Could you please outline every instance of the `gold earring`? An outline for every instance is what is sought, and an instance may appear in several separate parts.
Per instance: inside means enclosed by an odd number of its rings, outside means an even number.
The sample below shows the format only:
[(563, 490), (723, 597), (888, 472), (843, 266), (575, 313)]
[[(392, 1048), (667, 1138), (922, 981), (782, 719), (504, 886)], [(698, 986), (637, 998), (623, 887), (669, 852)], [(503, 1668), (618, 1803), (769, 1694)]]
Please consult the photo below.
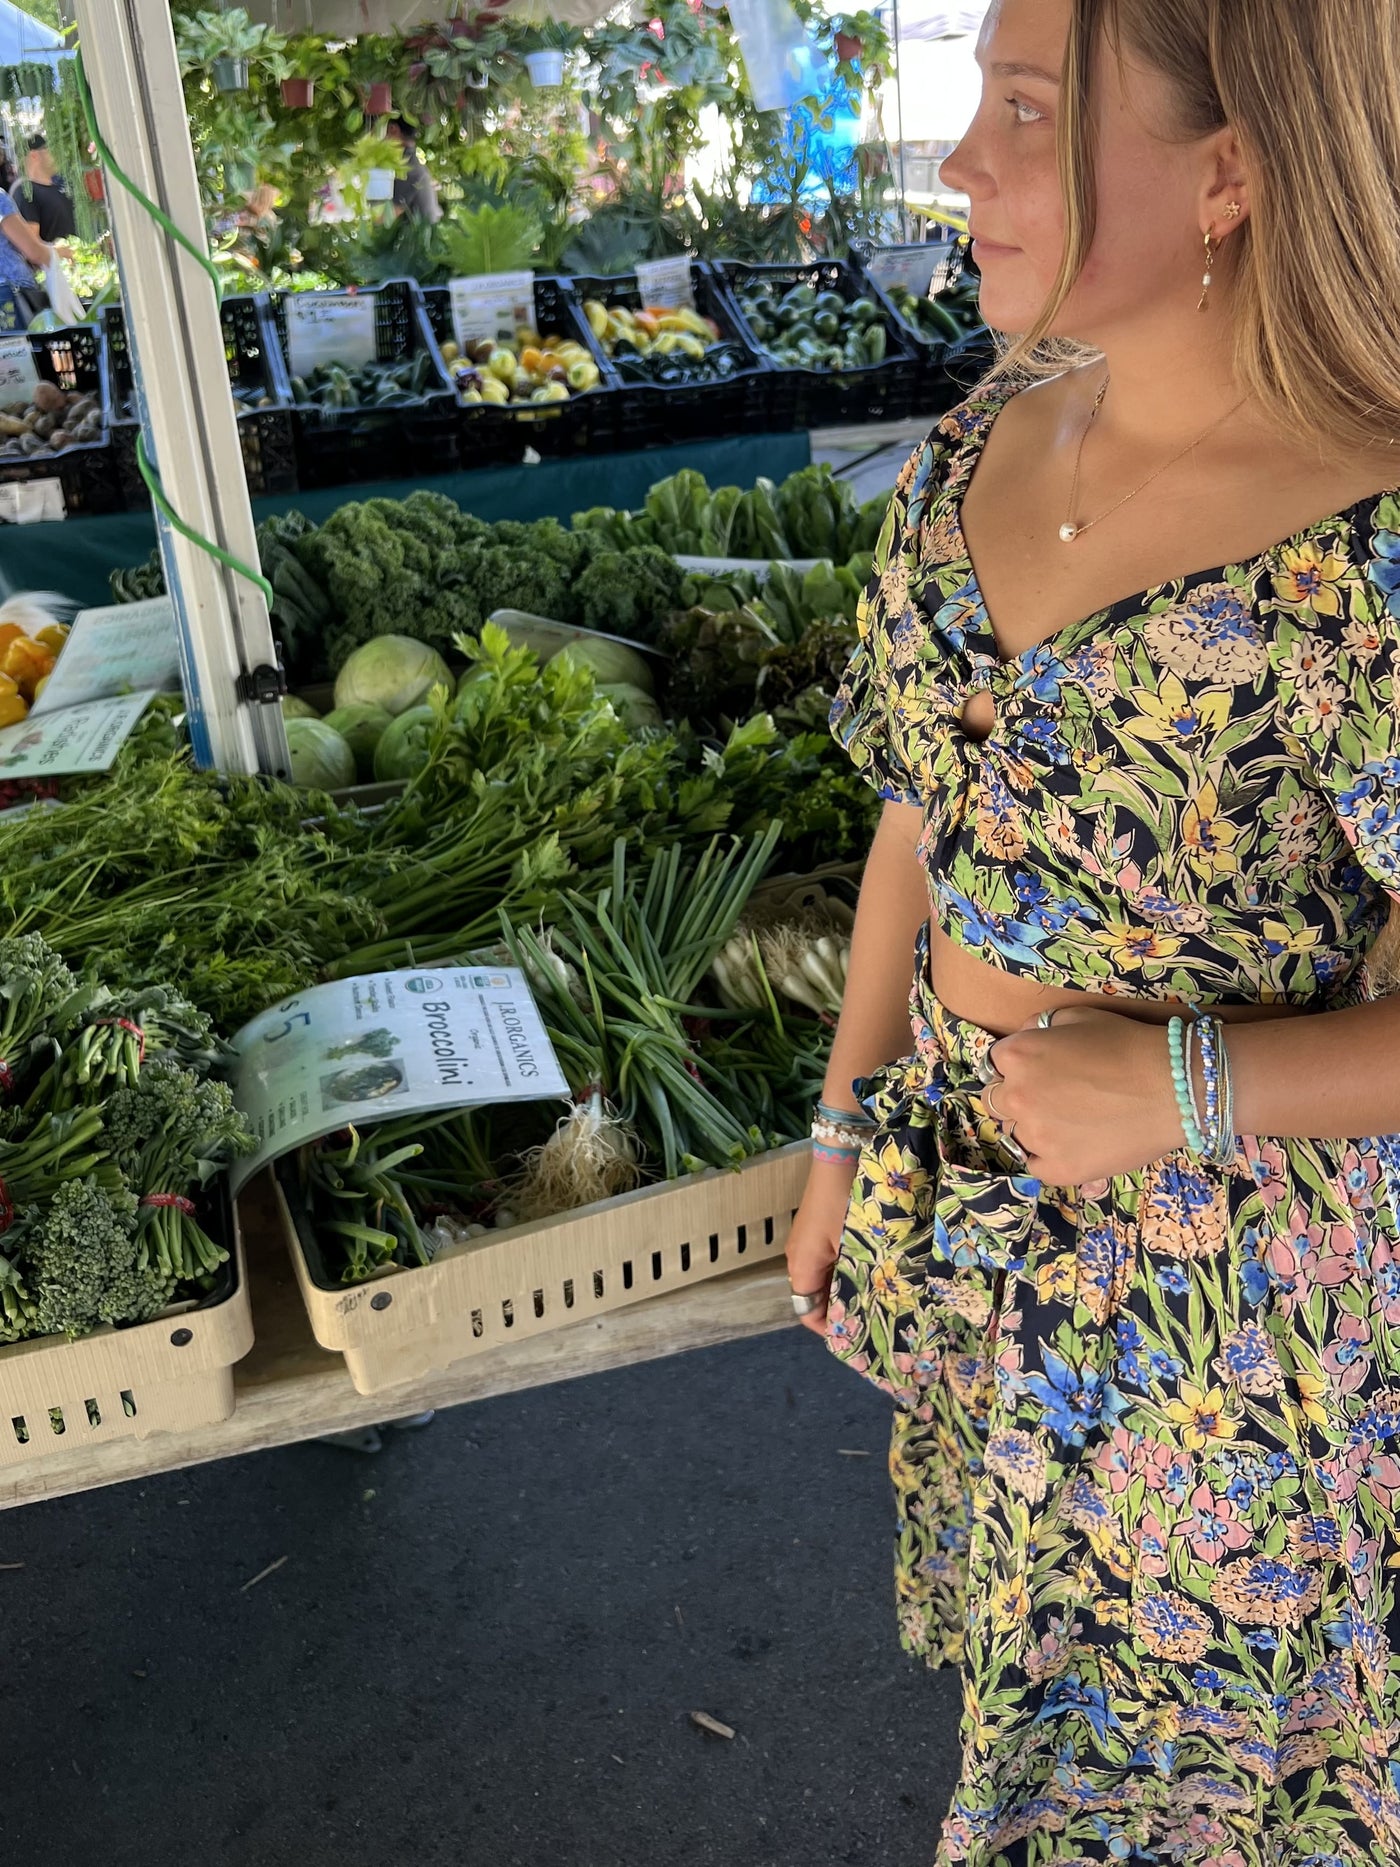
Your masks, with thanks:
[(1205, 311), (1208, 307), (1209, 297), (1212, 281), (1215, 252), (1211, 232), (1207, 230), (1204, 237), (1205, 261), (1205, 270), (1202, 281), (1202, 291), (1197, 307), (1197, 311)]
[(1224, 210), (1224, 217), (1229, 221), (1234, 221), (1238, 219), (1242, 212), (1241, 204), (1237, 202), (1230, 202)]

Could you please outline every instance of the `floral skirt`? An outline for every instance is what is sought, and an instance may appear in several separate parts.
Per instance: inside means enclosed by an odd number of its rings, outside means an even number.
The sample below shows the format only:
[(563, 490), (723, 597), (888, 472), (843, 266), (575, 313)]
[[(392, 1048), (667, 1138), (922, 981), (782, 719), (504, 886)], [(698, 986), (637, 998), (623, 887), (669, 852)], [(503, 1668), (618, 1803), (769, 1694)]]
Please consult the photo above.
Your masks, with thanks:
[(1230, 1170), (1203, 1168), (1183, 1152), (1111, 1181), (1058, 1190), (1018, 1174), (979, 1098), (989, 1033), (951, 1017), (920, 982), (912, 1006), (917, 1051), (862, 1085), (879, 1126), (861, 1161), (829, 1305), (828, 1346), (897, 1403), (890, 1465), (897, 1499), (897, 1599), (902, 1642), (932, 1664), (959, 1663), (965, 1677), (961, 1775), (937, 1855), (938, 1867), (1154, 1861), (1178, 1867), (1321, 1867), (1400, 1860), (1400, 1333), (1400, 1138), (1324, 1142), (1244, 1138)]

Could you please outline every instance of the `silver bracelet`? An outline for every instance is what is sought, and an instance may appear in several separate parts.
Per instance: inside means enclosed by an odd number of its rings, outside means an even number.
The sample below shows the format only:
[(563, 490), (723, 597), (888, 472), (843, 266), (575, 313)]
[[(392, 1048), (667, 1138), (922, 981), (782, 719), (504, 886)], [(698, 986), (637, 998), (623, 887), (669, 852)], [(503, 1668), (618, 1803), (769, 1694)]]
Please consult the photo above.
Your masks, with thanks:
[(867, 1145), (874, 1128), (834, 1123), (819, 1116), (812, 1123), (810, 1132), (812, 1140), (829, 1146), (838, 1147), (859, 1154)]

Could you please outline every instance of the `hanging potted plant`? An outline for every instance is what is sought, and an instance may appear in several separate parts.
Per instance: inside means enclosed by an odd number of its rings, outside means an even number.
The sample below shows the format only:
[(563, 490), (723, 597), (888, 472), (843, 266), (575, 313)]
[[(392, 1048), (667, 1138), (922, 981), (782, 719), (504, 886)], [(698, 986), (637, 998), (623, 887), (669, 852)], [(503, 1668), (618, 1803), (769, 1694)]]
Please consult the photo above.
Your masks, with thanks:
[(174, 21), (182, 70), (204, 69), (216, 92), (227, 95), (248, 91), (250, 63), (255, 61), (280, 76), (284, 38), (273, 30), (254, 22), (243, 7), (235, 7), (216, 12), (205, 10), (188, 16), (176, 14)]
[(280, 81), (280, 92), (283, 105), (289, 109), (299, 110), (310, 109), (314, 106), (315, 94), (315, 79), (310, 77), (286, 77)]
[[(862, 78), (867, 82), (876, 82), (884, 75), (890, 54), (890, 40), (881, 21), (872, 13), (863, 10), (853, 14), (837, 14), (830, 20), (831, 42), (842, 76), (850, 80)], [(860, 61), (860, 71), (855, 70)]]
[(467, 10), (442, 23), (406, 37), (402, 44), (409, 57), (407, 106), (414, 116), (425, 122), (441, 118), (452, 110), (473, 116), (472, 94), (487, 91), (493, 75), (505, 77), (511, 62), (506, 54), (511, 44), (499, 13), (488, 8), (475, 12)]
[(392, 84), (386, 80), (375, 80), (365, 88), (363, 108), (366, 116), (371, 118), (385, 116), (392, 112), (393, 107)]
[(514, 49), (520, 53), (530, 82), (536, 90), (555, 89), (563, 85), (567, 54), (581, 43), (581, 35), (561, 22), (547, 21), (542, 27), (528, 29), (515, 43)]
[(84, 187), (89, 199), (95, 204), (101, 204), (106, 200), (105, 176), (103, 171), (99, 166), (83, 170)]

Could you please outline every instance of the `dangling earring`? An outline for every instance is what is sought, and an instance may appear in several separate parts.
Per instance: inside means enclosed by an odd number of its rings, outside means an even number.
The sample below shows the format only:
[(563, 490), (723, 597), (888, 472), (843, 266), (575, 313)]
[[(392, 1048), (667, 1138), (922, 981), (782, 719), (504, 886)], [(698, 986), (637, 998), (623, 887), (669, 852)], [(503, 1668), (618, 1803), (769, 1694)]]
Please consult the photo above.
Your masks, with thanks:
[(1209, 296), (1211, 287), (1215, 254), (1211, 231), (1207, 230), (1204, 237), (1205, 269), (1202, 281), (1202, 291), (1197, 307), (1198, 312), (1205, 311), (1208, 307)]

